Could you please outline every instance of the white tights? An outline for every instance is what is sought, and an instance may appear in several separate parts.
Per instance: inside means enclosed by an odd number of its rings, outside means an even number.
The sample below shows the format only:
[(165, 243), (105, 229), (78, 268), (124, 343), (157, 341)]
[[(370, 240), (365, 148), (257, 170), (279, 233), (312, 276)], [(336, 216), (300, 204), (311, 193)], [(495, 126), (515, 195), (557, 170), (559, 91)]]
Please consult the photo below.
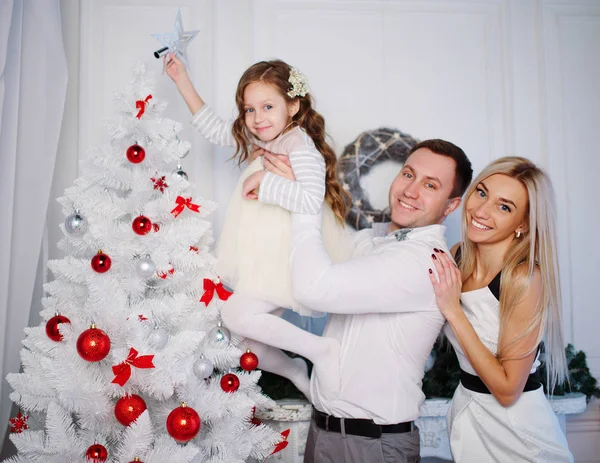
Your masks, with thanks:
[(310, 400), (309, 383), (306, 364), (300, 359), (292, 359), (278, 349), (290, 351), (309, 359), (313, 364), (321, 386), (333, 394), (338, 393), (340, 385), (339, 360), (340, 345), (336, 340), (312, 334), (282, 319), (274, 313), (279, 309), (276, 305), (265, 301), (234, 293), (227, 301), (222, 310), (222, 318), (225, 325), (235, 333), (255, 341), (250, 347), (259, 358), (259, 368), (278, 374), (291, 380)]

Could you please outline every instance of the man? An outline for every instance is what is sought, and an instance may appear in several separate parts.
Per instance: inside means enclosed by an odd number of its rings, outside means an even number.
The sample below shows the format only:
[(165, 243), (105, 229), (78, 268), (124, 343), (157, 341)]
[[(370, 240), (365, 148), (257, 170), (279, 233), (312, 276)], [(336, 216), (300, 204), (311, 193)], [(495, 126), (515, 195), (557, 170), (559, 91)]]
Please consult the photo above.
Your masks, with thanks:
[[(425, 363), (444, 321), (438, 309), (429, 276), (434, 249), (448, 251), (444, 236), (443, 220), (460, 205), (462, 196), (472, 177), (471, 164), (462, 149), (444, 140), (426, 140), (413, 147), (402, 169), (391, 185), (389, 193), (391, 224), (378, 224), (357, 234), (352, 259), (340, 264), (333, 264), (321, 241), (320, 216), (294, 214), (292, 228), (291, 271), (295, 299), (311, 309), (332, 313), (323, 336), (339, 341), (339, 377), (324, 381), (314, 372), (311, 381), (311, 393), (314, 409), (305, 455), (305, 463), (336, 462), (352, 463), (419, 462), (419, 433), (413, 422), (425, 397), (421, 389)], [(336, 391), (330, 387), (331, 383), (340, 385)]]

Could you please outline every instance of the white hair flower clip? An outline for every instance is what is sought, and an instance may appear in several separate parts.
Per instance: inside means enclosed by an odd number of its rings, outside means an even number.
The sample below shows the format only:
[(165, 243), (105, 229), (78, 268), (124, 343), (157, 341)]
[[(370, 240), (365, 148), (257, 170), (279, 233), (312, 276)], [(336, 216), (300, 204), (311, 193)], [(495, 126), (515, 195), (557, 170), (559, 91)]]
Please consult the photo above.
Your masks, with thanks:
[(291, 85), (290, 91), (287, 92), (287, 95), (292, 98), (299, 96), (304, 97), (308, 92), (308, 83), (306, 77), (296, 69), (292, 67), (288, 81), (289, 81)]

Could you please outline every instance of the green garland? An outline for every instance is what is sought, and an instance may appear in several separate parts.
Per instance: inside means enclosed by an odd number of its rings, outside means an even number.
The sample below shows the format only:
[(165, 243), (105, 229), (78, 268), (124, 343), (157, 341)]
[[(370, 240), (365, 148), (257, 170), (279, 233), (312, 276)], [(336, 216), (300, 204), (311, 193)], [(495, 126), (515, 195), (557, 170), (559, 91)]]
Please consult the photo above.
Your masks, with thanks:
[[(307, 399), (288, 379), (272, 373), (264, 371), (262, 371), (262, 375), (257, 384), (261, 387), (262, 392), (274, 400), (289, 399)], [(305, 359), (308, 365), (309, 376), (312, 370), (312, 363)], [(288, 355), (293, 358), (299, 355), (284, 351)]]
[[(554, 388), (554, 395), (563, 395), (567, 392), (579, 392), (585, 394), (588, 402), (590, 401), (592, 397), (600, 398), (600, 390), (596, 378), (593, 377), (588, 367), (585, 353), (581, 351), (576, 352), (573, 345), (569, 344), (565, 350), (568, 364), (569, 376), (568, 385), (566, 382)], [(539, 370), (541, 379), (543, 379), (544, 391), (547, 392), (547, 385), (545, 382), (546, 372), (545, 363), (542, 364)]]
[[(434, 365), (425, 375), (423, 382), (423, 390), (427, 398), (451, 398), (460, 380), (460, 370), (457, 358), (453, 349), (447, 341), (443, 345), (437, 341), (432, 352), (435, 359)], [(554, 389), (554, 395), (563, 395), (567, 392), (580, 392), (586, 395), (588, 402), (593, 397), (600, 398), (600, 389), (596, 380), (591, 374), (587, 365), (586, 356), (583, 351), (575, 351), (574, 346), (570, 344), (565, 348), (569, 371), (569, 384), (564, 383)], [(304, 398), (303, 394), (288, 380), (272, 373), (264, 372), (258, 383), (265, 394), (275, 400), (286, 398)], [(539, 377), (547, 394), (545, 363), (539, 369)], [(309, 372), (312, 366), (309, 362)]]
[(425, 373), (423, 380), (423, 388), (426, 398), (451, 398), (460, 381), (460, 369), (457, 357), (450, 343), (446, 340), (440, 342), (438, 337), (431, 354), (434, 359), (433, 367)]

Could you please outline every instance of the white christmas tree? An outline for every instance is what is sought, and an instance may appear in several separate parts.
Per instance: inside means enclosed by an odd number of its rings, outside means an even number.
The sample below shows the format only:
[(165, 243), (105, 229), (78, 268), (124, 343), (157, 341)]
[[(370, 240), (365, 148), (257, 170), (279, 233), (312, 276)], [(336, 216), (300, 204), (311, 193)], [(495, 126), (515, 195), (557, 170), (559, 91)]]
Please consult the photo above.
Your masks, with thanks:
[(11, 436), (19, 455), (6, 461), (18, 463), (112, 462), (125, 463), (245, 462), (249, 459), (264, 459), (276, 448), (284, 447), (281, 434), (253, 419), (253, 408), (271, 404), (256, 385), (261, 372), (255, 371), (257, 359), (251, 352), (243, 353), (219, 321), (220, 307), (229, 294), (212, 271), (215, 261), (209, 251), (212, 242), (211, 225), (205, 218), (217, 207), (213, 202), (191, 195), (191, 185), (178, 162), (190, 151), (190, 143), (179, 139), (180, 123), (161, 117), (166, 105), (152, 95), (152, 77), (141, 64), (136, 67), (129, 90), (115, 95), (117, 116), (106, 123), (111, 143), (92, 151), (82, 166), (83, 173), (59, 200), (67, 217), (59, 246), (68, 256), (48, 263), (55, 279), (45, 286), (41, 326), (27, 329), (21, 356), (23, 372), (7, 378), (14, 391), (10, 396), (23, 413), (10, 420), (14, 431)]

